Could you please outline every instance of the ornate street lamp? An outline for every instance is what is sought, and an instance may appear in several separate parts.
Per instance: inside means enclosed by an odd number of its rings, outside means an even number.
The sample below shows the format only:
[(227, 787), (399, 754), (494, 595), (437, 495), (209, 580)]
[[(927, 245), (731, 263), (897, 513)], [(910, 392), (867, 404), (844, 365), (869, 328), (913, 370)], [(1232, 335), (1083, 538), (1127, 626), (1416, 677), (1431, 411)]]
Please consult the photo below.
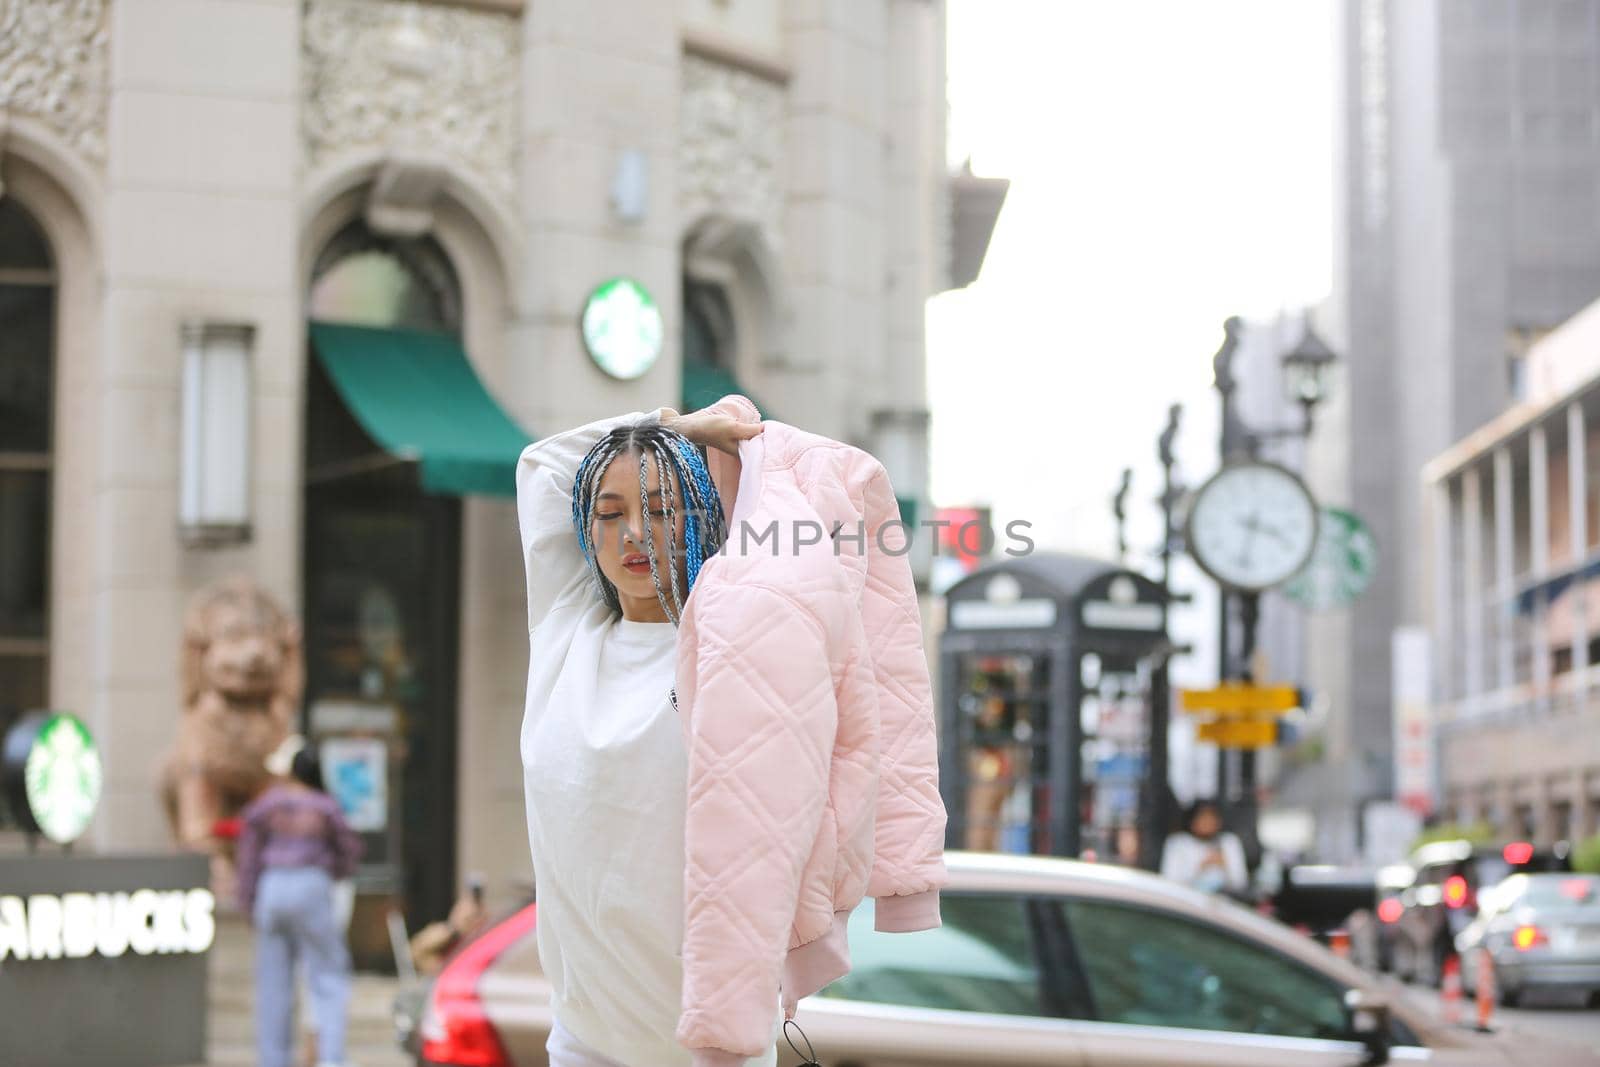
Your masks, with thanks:
[(1314, 408), (1326, 398), (1329, 387), (1328, 373), (1337, 359), (1335, 353), (1314, 333), (1308, 315), (1300, 342), (1281, 357), (1284, 386), (1287, 400), (1300, 405), (1304, 414), (1304, 434), (1310, 435)]

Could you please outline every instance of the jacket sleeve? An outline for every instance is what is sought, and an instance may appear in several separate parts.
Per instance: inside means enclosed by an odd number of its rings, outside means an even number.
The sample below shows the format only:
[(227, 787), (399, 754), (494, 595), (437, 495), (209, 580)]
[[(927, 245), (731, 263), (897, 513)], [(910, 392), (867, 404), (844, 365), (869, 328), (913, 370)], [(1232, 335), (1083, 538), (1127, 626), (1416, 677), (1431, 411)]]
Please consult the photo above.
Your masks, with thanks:
[[(802, 601), (764, 586), (741, 585), (696, 588), (679, 631), (678, 695), (688, 747), (682, 1012), (675, 1036), (693, 1054), (695, 1067), (736, 1065), (769, 1049), (779, 1006), (780, 970), (790, 945), (803, 871), (823, 828), (837, 711), (827, 629)], [(757, 673), (753, 663), (781, 662), (785, 668)]]
[(887, 932), (908, 932), (940, 926), (938, 892), (948, 880), (943, 856), (947, 816), (939, 789), (937, 735), (927, 659), (910, 560), (903, 548), (911, 532), (892, 526), (879, 535), (882, 525), (899, 519), (898, 504), (886, 472), (877, 464), (865, 489), (865, 512), (868, 517), (868, 561), (862, 615), (873, 657), (873, 667), (879, 695), (881, 755), (874, 861), (867, 892), (876, 899), (875, 928)]
[(534, 442), (523, 449), (516, 470), (517, 508), (525, 570), (530, 634), (556, 608), (580, 596), (588, 579), (588, 567), (580, 550), (572, 522), (572, 492), (578, 468), (587, 452), (615, 427), (656, 417), (654, 413), (637, 412), (590, 423)]
[[(710, 448), (705, 451), (708, 471), (723, 503), (725, 520), (731, 521), (741, 467), (740, 459), (719, 449)], [(731, 416), (741, 423), (754, 424), (761, 422), (760, 412), (751, 400), (739, 394), (728, 394), (707, 409), (721, 412)]]

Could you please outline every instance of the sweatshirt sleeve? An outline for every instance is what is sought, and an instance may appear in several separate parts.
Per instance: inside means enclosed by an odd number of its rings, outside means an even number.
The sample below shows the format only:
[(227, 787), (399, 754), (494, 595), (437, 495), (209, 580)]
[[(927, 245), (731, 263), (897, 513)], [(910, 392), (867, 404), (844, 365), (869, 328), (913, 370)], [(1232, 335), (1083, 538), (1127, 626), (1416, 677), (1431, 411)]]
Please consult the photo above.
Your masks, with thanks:
[[(688, 743), (688, 802), (685, 826), (685, 913), (682, 1010), (676, 1036), (693, 1054), (695, 1067), (737, 1063), (768, 1050), (779, 1001), (780, 972), (791, 940), (803, 870), (822, 829), (837, 711), (827, 635), (820, 620), (801, 602), (775, 590), (750, 585), (696, 589), (679, 630), (680, 649), (694, 650), (679, 657), (678, 696)], [(749, 664), (777, 659), (786, 669), (758, 673)]]
[(638, 412), (601, 420), (542, 439), (527, 446), (521, 454), (516, 471), (517, 507), (525, 571), (530, 633), (557, 607), (579, 596), (588, 580), (588, 567), (579, 548), (572, 520), (572, 494), (577, 470), (587, 452), (615, 427), (654, 419), (657, 413)]
[(252, 915), (255, 893), (261, 870), (261, 852), (264, 843), (255, 805), (251, 805), (241, 814), (240, 829), (235, 851), (237, 894), (239, 908), (247, 919)]
[(862, 617), (873, 652), (873, 668), (880, 699), (880, 778), (873, 867), (866, 892), (876, 899), (875, 929), (886, 932), (908, 932), (940, 926), (938, 892), (947, 882), (944, 852), (947, 816), (939, 788), (937, 735), (926, 651), (908, 553), (900, 550), (910, 532), (891, 527), (880, 536), (877, 530), (899, 518), (898, 504), (886, 472), (876, 463), (865, 490), (869, 553)]
[(350, 826), (335, 801), (331, 806), (329, 815), (331, 843), (334, 855), (334, 867), (331, 873), (335, 879), (346, 879), (354, 876), (360, 859), (364, 852), (364, 845), (360, 837)]

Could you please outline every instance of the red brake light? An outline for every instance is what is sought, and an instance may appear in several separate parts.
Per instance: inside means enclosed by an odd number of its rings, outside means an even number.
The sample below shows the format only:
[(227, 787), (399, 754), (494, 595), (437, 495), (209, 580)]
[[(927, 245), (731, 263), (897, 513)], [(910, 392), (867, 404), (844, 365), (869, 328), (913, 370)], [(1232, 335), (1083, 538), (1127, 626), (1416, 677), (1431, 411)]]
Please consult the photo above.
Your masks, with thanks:
[(1403, 906), (1400, 900), (1394, 897), (1389, 897), (1381, 901), (1378, 906), (1377, 913), (1380, 920), (1385, 923), (1397, 923), (1403, 914)]
[(1447, 879), (1443, 887), (1443, 894), (1445, 902), (1449, 908), (1460, 908), (1466, 906), (1470, 894), (1468, 885), (1465, 878), (1458, 874)]
[(435, 981), (430, 996), (431, 1025), (423, 1035), (422, 1057), (432, 1062), (460, 1067), (512, 1067), (510, 1059), (483, 1008), (477, 989), (480, 978), (499, 955), (535, 926), (536, 905), (529, 905), (470, 943), (444, 967)]
[(1520, 866), (1529, 862), (1532, 858), (1534, 851), (1533, 845), (1528, 842), (1513, 842), (1504, 846), (1502, 853), (1503, 858), (1509, 865)]
[(1532, 948), (1548, 944), (1548, 938), (1538, 927), (1530, 925), (1518, 926), (1513, 935), (1513, 943), (1519, 951), (1526, 951)]

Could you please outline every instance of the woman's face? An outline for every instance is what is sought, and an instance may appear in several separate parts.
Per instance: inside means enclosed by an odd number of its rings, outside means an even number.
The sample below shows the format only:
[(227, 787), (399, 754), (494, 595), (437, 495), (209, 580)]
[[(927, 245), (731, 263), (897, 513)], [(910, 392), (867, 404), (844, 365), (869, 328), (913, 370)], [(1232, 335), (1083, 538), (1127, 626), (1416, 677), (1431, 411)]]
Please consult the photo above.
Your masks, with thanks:
[[(662, 587), (670, 599), (671, 579), (667, 571), (669, 549), (666, 513), (661, 497), (660, 473), (654, 460), (646, 464), (649, 512), (642, 506), (640, 490), (640, 455), (631, 453), (615, 457), (601, 478), (591, 516), (590, 537), (601, 573), (616, 586), (624, 617), (636, 621), (669, 621), (651, 576), (646, 537), (652, 539)], [(670, 486), (674, 503), (672, 541), (678, 552), (671, 564), (677, 568), (680, 596), (686, 591), (686, 562), (683, 556), (685, 515), (681, 493), (675, 480)], [(675, 479), (675, 473), (669, 470), (667, 476)]]
[(1190, 830), (1193, 835), (1200, 838), (1211, 838), (1221, 830), (1221, 820), (1215, 808), (1209, 806), (1205, 806), (1196, 811), (1191, 822)]

